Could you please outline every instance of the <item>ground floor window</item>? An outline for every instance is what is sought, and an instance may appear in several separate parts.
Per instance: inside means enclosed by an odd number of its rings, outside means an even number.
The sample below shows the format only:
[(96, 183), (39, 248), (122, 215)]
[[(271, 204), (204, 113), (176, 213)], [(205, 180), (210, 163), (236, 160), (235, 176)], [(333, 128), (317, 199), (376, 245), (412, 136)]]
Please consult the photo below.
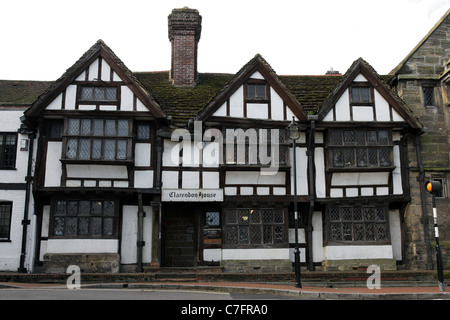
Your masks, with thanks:
[(94, 237), (113, 237), (117, 235), (117, 220), (116, 207), (114, 201), (110, 200), (55, 200), (52, 209), (52, 220), (51, 228), (53, 236), (66, 237), (81, 237), (85, 238)]
[(280, 245), (287, 244), (287, 230), (285, 213), (285, 209), (273, 208), (227, 208), (225, 211), (225, 239), (226, 245), (237, 246), (251, 246), (256, 247), (261, 246)]
[(355, 243), (376, 242), (387, 242), (389, 234), (388, 231), (387, 208), (386, 206), (333, 206), (328, 209), (328, 241), (333, 242), (351, 242)]
[(11, 219), (12, 203), (10, 202), (0, 202), (0, 241), (8, 240), (10, 239)]

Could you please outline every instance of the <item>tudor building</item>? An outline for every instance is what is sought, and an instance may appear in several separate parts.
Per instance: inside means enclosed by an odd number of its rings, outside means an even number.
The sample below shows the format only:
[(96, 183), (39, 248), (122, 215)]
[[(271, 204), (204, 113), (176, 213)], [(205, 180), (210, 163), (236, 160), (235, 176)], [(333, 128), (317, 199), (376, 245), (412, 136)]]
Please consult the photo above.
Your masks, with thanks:
[[(301, 263), (311, 270), (348, 270), (377, 263), (382, 269), (395, 269), (409, 259), (405, 246), (405, 216), (412, 200), (410, 164), (415, 139), (424, 129), (408, 107), (365, 60), (357, 59), (344, 75), (302, 76), (279, 76), (259, 53), (234, 74), (199, 73), (197, 69), (198, 45), (201, 33), (201, 17), (196, 9), (174, 9), (169, 17), (169, 37), (172, 47), (171, 70), (159, 72), (131, 72), (105, 43), (99, 40), (55, 82), (30, 84), (26, 101), (4, 132), (4, 148), (3, 162), (12, 166), (9, 151), (28, 141), (29, 151), (15, 154), (22, 168), (18, 174), (28, 182), (17, 187), (18, 177), (3, 181), (0, 205), (0, 237), (9, 227), (9, 242), (0, 242), (0, 249), (13, 253), (12, 245), (24, 244), (22, 269), (62, 272), (71, 264), (78, 264), (82, 271), (105, 272), (141, 271), (145, 266), (176, 267), (221, 266), (225, 272), (292, 271), (294, 238), (293, 205), (295, 188), (299, 199)], [(302, 129), (294, 151), (285, 129), (294, 118)], [(1, 108), (17, 106), (18, 99), (6, 95), (17, 89), (12, 82), (1, 82), (1, 96), (10, 99)], [(28, 213), (11, 198), (13, 188), (29, 203)], [(3, 270), (12, 270), (17, 264), (14, 259), (1, 258)], [(30, 231), (22, 242), (18, 239), (20, 219), (26, 221), (23, 229)]]

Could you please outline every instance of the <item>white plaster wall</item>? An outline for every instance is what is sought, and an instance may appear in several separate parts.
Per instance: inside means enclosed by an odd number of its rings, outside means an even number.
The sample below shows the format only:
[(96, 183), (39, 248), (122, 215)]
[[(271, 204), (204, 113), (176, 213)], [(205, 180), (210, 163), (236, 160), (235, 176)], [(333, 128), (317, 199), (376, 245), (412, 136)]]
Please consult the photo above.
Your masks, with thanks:
[(284, 117), (284, 102), (275, 90), (271, 87), (270, 89), (271, 101), (271, 119), (274, 120), (285, 120)]
[(165, 189), (178, 188), (178, 172), (176, 171), (164, 171), (163, 169), (162, 174), (162, 188)]
[(118, 239), (49, 239), (47, 242), (47, 252), (50, 253), (118, 253)]
[(271, 185), (278, 185), (276, 184), (285, 185), (285, 172), (278, 172), (273, 175), (261, 175), (259, 171), (228, 171), (225, 175), (225, 184), (248, 184)]
[[(306, 154), (306, 148), (301, 148), (297, 147), (296, 154), (297, 165), (296, 169), (297, 177), (297, 195), (308, 195), (308, 185), (307, 176), (308, 162)], [(294, 171), (291, 165), (291, 194), (294, 195)], [(293, 155), (292, 148), (290, 148), (290, 159), (293, 159)]]
[(361, 259), (393, 259), (393, 251), (391, 245), (348, 245), (344, 246), (324, 246), (324, 259), (329, 260)]
[(153, 186), (154, 174), (153, 170), (136, 170), (134, 173), (134, 187), (137, 188), (152, 188)]
[(151, 144), (147, 143), (136, 143), (135, 146), (135, 166), (150, 166), (151, 164)]
[(133, 111), (133, 99), (134, 95), (130, 89), (126, 86), (121, 86), (121, 93), (120, 110), (123, 111)]
[(243, 86), (241, 86), (231, 95), (230, 100), (230, 116), (233, 117), (239, 117), (239, 118), (243, 117)]
[[(128, 174), (126, 166), (112, 165), (77, 165), (66, 165), (68, 179), (69, 178), (93, 178), (116, 179), (128, 179)], [(59, 157), (58, 160), (59, 163)]]
[[(138, 206), (127, 205), (123, 207), (123, 213), (121, 243), (121, 264), (130, 264), (137, 263), (137, 248), (138, 216)], [(145, 245), (143, 248), (143, 262), (147, 263), (151, 262), (152, 232), (152, 224), (153, 212), (151, 206), (144, 206), (143, 209), (146, 214), (143, 220), (143, 240), (145, 241)]]
[(389, 210), (389, 216), (390, 238), (393, 252), (393, 256), (395, 260), (402, 260), (402, 255), (401, 232), (401, 224), (399, 210)]
[(262, 119), (268, 119), (269, 117), (268, 108), (268, 104), (266, 103), (247, 103), (247, 118)]
[(47, 187), (60, 186), (61, 183), (62, 165), (60, 161), (61, 157), (62, 149), (62, 142), (56, 141), (50, 141), (48, 142), (46, 158), (45, 179), (44, 186)]
[(400, 154), (400, 150), (398, 145), (397, 145), (393, 147), (393, 152), (394, 164), (395, 168), (392, 175), (393, 177), (393, 194), (403, 194), (402, 182), (401, 167)]
[(315, 150), (314, 162), (316, 173), (316, 195), (318, 198), (322, 198), (326, 197), (326, 189), (325, 168), (325, 162), (324, 149), (320, 147), (316, 147)]
[(204, 249), (203, 252), (203, 260), (206, 261), (221, 261), (222, 257), (222, 249), (217, 248), (215, 249)]
[[(21, 251), (22, 237), (22, 231), (23, 231), (21, 222), (23, 218), (25, 198), (25, 191), (19, 190), (0, 190), (0, 201), (5, 201), (12, 202), (11, 224), (10, 231), (10, 241), (0, 242), (0, 271), (15, 271), (19, 268)], [(31, 216), (33, 212), (32, 211), (28, 214)]]
[(350, 104), (349, 97), (349, 91), (347, 88), (337, 102), (335, 106), (336, 112), (336, 121), (350, 121), (350, 111), (349, 102)]

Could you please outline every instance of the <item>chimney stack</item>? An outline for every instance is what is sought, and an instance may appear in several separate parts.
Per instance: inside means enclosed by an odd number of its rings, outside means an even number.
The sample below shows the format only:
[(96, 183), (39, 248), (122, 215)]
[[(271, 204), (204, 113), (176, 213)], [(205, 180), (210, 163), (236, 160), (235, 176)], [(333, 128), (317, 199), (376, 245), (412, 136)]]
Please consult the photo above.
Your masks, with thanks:
[(171, 14), (168, 17), (168, 24), (169, 38), (171, 42), (172, 48), (170, 79), (172, 80), (174, 86), (185, 87), (195, 87), (198, 79), (197, 66), (197, 50), (201, 32), (201, 22), (202, 18), (197, 10), (186, 7), (180, 9), (173, 9)]

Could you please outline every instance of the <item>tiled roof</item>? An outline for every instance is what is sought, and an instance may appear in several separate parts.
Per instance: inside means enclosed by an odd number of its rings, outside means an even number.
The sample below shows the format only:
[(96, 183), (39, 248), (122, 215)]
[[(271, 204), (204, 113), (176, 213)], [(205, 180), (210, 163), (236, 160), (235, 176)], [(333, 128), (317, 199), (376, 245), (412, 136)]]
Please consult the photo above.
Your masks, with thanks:
[(163, 71), (161, 72), (135, 72), (134, 75), (142, 85), (154, 98), (168, 116), (172, 116), (174, 125), (178, 127), (183, 127), (187, 126), (189, 120), (194, 118), (201, 109), (213, 98), (214, 98), (233, 76), (230, 74), (199, 73), (199, 79), (196, 88), (174, 87), (169, 79), (169, 71)]
[(30, 105), (54, 82), (46, 81), (28, 81), (6, 80), (0, 80), (0, 105), (12, 105), (16, 106), (21, 105)]
[(325, 75), (323, 76), (279, 76), (279, 78), (285, 85), (292, 94), (300, 103), (306, 113), (314, 113), (322, 104), (336, 85), (342, 80), (342, 76), (331, 76)]

